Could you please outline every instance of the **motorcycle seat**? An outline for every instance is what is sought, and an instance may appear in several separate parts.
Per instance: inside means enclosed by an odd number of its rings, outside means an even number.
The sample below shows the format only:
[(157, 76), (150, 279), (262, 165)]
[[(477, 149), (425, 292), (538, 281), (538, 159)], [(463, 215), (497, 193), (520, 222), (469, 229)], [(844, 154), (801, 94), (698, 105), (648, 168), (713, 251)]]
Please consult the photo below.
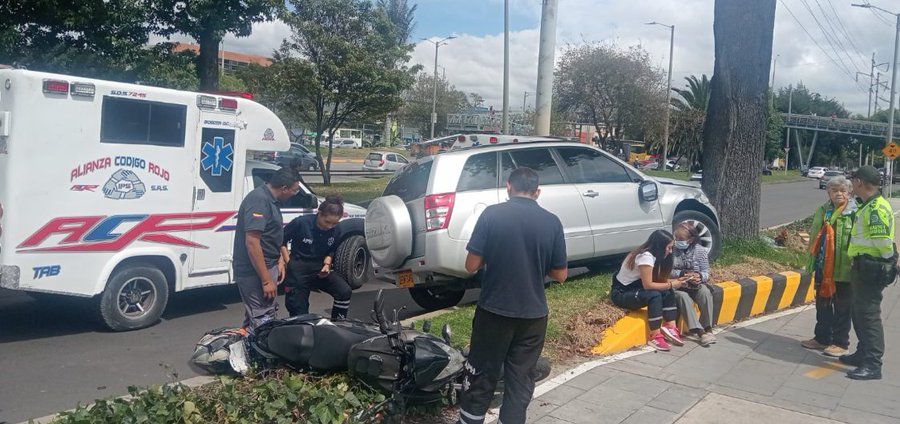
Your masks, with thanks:
[(306, 366), (317, 344), (314, 335), (314, 326), (305, 324), (299, 324), (297, 325), (285, 325), (271, 329), (266, 339), (268, 351), (282, 360), (296, 366)]
[(347, 369), (348, 354), (352, 346), (373, 336), (372, 332), (365, 329), (345, 326), (327, 325), (323, 326), (316, 326), (314, 332), (314, 348), (309, 357), (309, 366), (314, 369), (324, 371), (341, 371)]

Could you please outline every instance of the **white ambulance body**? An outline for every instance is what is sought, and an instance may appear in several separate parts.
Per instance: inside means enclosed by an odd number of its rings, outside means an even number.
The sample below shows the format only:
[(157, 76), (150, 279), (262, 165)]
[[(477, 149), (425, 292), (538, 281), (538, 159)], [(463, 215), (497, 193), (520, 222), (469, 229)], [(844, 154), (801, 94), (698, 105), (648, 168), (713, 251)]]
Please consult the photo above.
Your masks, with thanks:
[[(232, 282), (231, 259), (236, 210), (246, 193), (265, 181), (276, 167), (247, 159), (247, 151), (287, 151), (290, 145), (286, 129), (275, 114), (251, 100), (22, 70), (0, 69), (0, 258), (0, 288), (94, 297), (100, 317), (113, 330), (136, 329), (157, 323), (171, 292)], [(362, 236), (363, 209), (348, 206), (340, 254), (347, 257), (344, 271), (365, 272), (369, 261)], [(312, 213), (319, 200), (305, 187), (283, 210), (286, 222), (301, 213)], [(366, 278), (357, 274), (354, 286)]]

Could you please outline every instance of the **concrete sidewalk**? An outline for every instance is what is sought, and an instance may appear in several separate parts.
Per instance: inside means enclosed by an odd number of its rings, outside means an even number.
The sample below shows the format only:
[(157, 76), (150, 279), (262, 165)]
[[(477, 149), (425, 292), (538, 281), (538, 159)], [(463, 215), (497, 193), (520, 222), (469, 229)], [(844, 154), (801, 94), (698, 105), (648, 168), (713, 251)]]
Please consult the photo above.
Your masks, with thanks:
[[(731, 424), (766, 422), (812, 423), (835, 422), (875, 424), (900, 422), (900, 338), (900, 287), (892, 286), (885, 291), (882, 314), (886, 335), (886, 353), (884, 359), (884, 379), (879, 381), (856, 382), (845, 377), (846, 368), (835, 360), (801, 347), (800, 341), (812, 337), (816, 311), (809, 305), (803, 311), (743, 327), (739, 324), (720, 333), (717, 344), (705, 349), (688, 340), (683, 348), (674, 347), (671, 352), (648, 352), (594, 368), (541, 395), (533, 401), (529, 411), (529, 422), (542, 424), (563, 423), (708, 423), (727, 422)], [(855, 350), (856, 340), (854, 335), (852, 345)]]

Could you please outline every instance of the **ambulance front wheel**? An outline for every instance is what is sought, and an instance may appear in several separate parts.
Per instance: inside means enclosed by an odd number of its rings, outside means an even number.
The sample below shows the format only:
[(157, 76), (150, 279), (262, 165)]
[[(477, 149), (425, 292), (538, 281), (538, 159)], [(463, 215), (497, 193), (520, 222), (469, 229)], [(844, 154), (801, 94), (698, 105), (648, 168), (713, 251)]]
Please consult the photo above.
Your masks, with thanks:
[(114, 272), (109, 281), (105, 290), (98, 298), (98, 307), (101, 320), (110, 329), (114, 331), (128, 331), (148, 327), (158, 322), (167, 304), (169, 290), (165, 276), (162, 271), (155, 267), (145, 264), (135, 264), (122, 267)]

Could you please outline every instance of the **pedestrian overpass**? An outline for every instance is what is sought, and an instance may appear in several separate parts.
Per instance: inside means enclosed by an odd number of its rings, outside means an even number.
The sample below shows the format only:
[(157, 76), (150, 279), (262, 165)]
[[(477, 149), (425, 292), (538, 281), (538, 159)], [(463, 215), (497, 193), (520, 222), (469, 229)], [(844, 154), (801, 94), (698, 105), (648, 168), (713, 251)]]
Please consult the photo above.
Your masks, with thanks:
[[(820, 131), (844, 134), (860, 137), (871, 137), (885, 139), (887, 135), (888, 125), (887, 123), (848, 119), (836, 118), (799, 114), (781, 113), (786, 127), (801, 130), (807, 130), (816, 132)], [(894, 134), (900, 134), (900, 125), (894, 124)]]

